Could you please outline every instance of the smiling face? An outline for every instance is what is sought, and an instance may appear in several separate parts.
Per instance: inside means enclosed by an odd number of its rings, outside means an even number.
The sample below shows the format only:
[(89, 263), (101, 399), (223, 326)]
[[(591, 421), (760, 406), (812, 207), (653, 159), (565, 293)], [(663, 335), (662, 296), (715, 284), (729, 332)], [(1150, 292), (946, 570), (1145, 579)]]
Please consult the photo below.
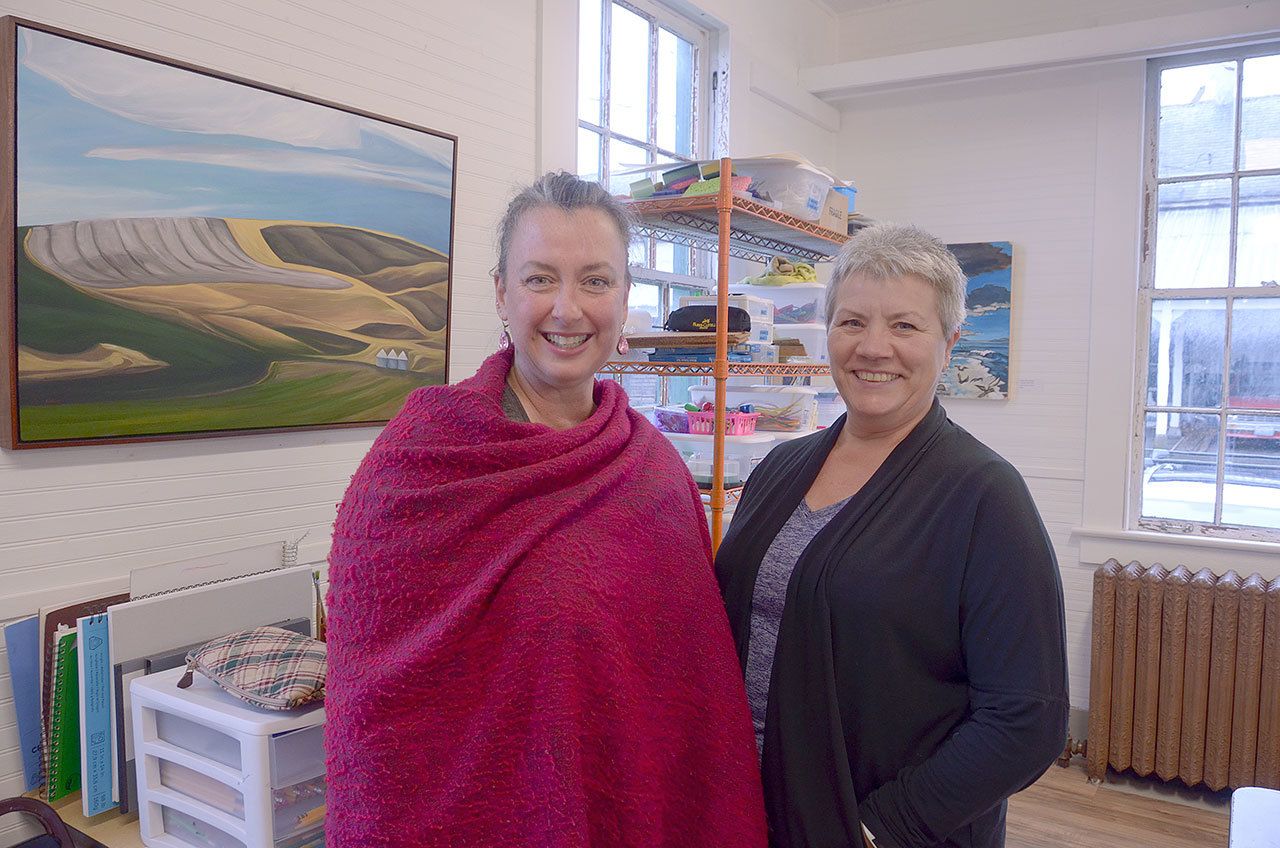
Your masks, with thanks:
[(859, 435), (882, 435), (909, 431), (928, 412), (933, 400), (936, 384), (960, 332), (947, 335), (939, 315), (937, 298), (931, 286), (920, 277), (910, 276), (881, 280), (856, 273), (839, 283), (827, 339), (833, 379), (849, 410), (846, 426)]
[(515, 367), (523, 383), (536, 392), (554, 395), (590, 389), (594, 376), (614, 352), (623, 328), (627, 308), (626, 247), (610, 215), (593, 207), (567, 211), (551, 206), (537, 206), (521, 215), (511, 239), (506, 266), (495, 278), (498, 314), (508, 326), (515, 353)]

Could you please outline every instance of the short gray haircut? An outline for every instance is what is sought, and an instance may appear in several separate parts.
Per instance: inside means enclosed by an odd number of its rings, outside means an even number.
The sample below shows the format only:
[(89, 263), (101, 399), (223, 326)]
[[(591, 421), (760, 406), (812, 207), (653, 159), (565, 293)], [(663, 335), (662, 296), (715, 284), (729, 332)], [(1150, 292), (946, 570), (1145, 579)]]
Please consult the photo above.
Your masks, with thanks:
[(873, 279), (884, 280), (913, 276), (923, 279), (935, 291), (939, 316), (946, 336), (951, 336), (963, 323), (966, 312), (966, 277), (953, 253), (938, 239), (916, 226), (887, 223), (882, 223), (862, 230), (843, 246), (833, 263), (832, 273), (825, 292), (826, 320), (829, 329), (834, 314), (839, 287), (843, 281), (854, 275), (863, 274)]
[[(522, 217), (527, 212), (538, 207), (549, 206), (568, 212), (593, 208), (605, 213), (616, 227), (623, 246), (624, 255), (629, 250), (635, 218), (624, 202), (614, 197), (598, 183), (582, 179), (566, 170), (547, 173), (519, 192), (510, 202), (498, 225), (498, 259), (495, 272), (505, 276), (510, 245)], [(626, 283), (631, 283), (631, 273), (626, 267)]]

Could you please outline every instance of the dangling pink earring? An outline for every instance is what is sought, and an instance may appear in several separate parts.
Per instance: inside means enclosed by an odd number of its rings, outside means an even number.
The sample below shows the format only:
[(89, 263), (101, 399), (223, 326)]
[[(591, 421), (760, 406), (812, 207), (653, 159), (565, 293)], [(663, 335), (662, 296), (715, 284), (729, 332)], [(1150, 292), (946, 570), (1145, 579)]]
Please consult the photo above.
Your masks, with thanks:
[(628, 354), (629, 350), (629, 343), (625, 336), (621, 336), (616, 346), (617, 353), (624, 356)]
[(512, 341), (506, 325), (504, 323), (504, 327), (498, 343), (498, 349), (501, 351), (507, 351), (512, 345)]

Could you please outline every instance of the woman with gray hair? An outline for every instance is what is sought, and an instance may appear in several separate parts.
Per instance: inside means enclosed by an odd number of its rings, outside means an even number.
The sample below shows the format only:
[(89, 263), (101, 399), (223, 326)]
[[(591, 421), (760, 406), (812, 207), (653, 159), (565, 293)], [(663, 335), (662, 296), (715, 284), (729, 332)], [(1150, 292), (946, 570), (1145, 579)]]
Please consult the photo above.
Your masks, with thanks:
[(330, 848), (707, 848), (764, 848), (766, 826), (744, 687), (712, 569), (710, 541), (697, 488), (671, 443), (630, 406), (620, 384), (594, 376), (622, 343), (628, 284), (629, 215), (603, 188), (566, 173), (552, 173), (517, 195), (500, 224), (493, 293), (504, 328), (500, 347), (469, 380), (415, 391), (363, 460), (340, 507), (331, 548), (326, 739), (328, 773), (326, 840)]
[(938, 240), (911, 226), (883, 225), (865, 230), (846, 244), (836, 261), (827, 294), (828, 346), (832, 375), (848, 410), (830, 429), (777, 447), (751, 475), (715, 564), (745, 676), (760, 755), (772, 847), (831, 848), (865, 843), (883, 848), (995, 848), (1004, 844), (1006, 798), (1035, 780), (1064, 748), (1068, 707), (1062, 591), (1052, 544), (1021, 476), (1010, 464), (948, 419), (934, 392), (964, 319), (965, 277), (951, 253)]

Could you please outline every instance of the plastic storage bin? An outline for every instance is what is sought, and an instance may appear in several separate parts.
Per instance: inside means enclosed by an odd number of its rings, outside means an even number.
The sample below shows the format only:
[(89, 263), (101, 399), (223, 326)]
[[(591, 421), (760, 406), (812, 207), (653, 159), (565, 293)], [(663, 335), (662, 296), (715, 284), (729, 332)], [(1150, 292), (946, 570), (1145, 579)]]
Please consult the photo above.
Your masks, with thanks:
[[(817, 390), (804, 386), (767, 386), (758, 385), (749, 387), (726, 387), (726, 402), (731, 408), (749, 403), (760, 416), (756, 423), (756, 431), (773, 431), (796, 432), (813, 430), (816, 425), (816, 408)], [(708, 401), (714, 402), (714, 386), (694, 386), (690, 390), (692, 402), (699, 405)]]
[(140, 828), (143, 845), (172, 848), (305, 848), (323, 845), (323, 809), (325, 793), (323, 730), (324, 708), (318, 705), (287, 712), (260, 710), (240, 701), (197, 673), (189, 689), (176, 688), (185, 667), (135, 679), (130, 686), (137, 755)]
[(846, 413), (846, 405), (837, 390), (829, 388), (818, 389), (816, 410), (818, 427), (830, 427), (842, 415)]
[[(752, 435), (740, 436), (726, 436), (724, 440), (726, 461), (732, 460), (738, 463), (738, 471), (740, 479), (743, 483), (753, 470), (774, 445), (774, 438), (769, 434), (758, 432)], [(713, 435), (664, 433), (678, 451), (685, 455), (687, 461), (697, 458), (711, 459), (713, 452)], [(725, 485), (737, 485), (731, 483)]]
[(791, 158), (734, 159), (733, 172), (752, 176), (751, 191), (768, 205), (783, 212), (805, 220), (817, 220), (828, 192), (834, 185), (833, 179), (817, 170), (792, 159)]
[(777, 339), (795, 338), (804, 345), (807, 357), (815, 363), (825, 364), (829, 362), (829, 354), (827, 344), (827, 329), (825, 324), (793, 324), (780, 329), (777, 335)]
[(825, 322), (825, 300), (826, 286), (822, 283), (796, 283), (780, 286), (759, 286), (741, 283), (730, 285), (731, 296), (740, 293), (747, 297), (765, 299), (772, 305), (772, 321), (775, 326), (774, 337), (785, 336), (787, 331), (780, 325), (805, 324), (820, 324)]
[[(698, 486), (703, 489), (711, 489), (713, 480), (713, 457), (708, 454), (698, 454), (689, 460), (688, 465), (690, 472)], [(738, 460), (726, 458), (724, 462), (724, 469), (723, 474), (725, 487), (735, 487), (741, 485), (745, 479), (741, 470), (741, 464)]]
[(689, 422), (688, 411), (681, 406), (669, 405), (654, 407), (653, 414), (655, 426), (662, 431), (678, 433), (689, 433)]

